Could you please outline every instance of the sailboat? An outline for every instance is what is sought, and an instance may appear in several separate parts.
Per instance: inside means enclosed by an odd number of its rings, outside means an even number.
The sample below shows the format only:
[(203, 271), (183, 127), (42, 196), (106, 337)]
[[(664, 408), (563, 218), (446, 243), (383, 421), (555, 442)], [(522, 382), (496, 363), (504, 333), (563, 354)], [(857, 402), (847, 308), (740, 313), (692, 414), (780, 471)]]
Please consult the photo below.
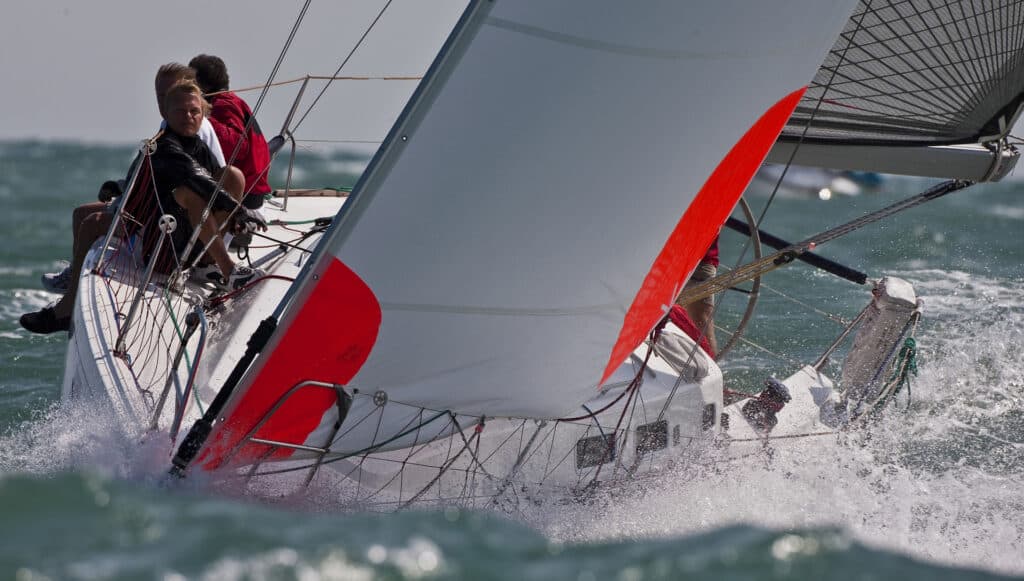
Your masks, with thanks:
[(826, 201), (838, 196), (854, 196), (871, 191), (877, 191), (884, 179), (880, 174), (873, 172), (859, 172), (769, 164), (765, 164), (755, 175), (750, 189), (780, 196), (815, 198)]
[[(907, 361), (902, 348), (922, 313), (912, 286), (896, 277), (871, 282), (867, 309), (819, 359), (750, 398), (725, 393), (721, 369), (696, 339), (664, 322), (678, 295), (692, 300), (755, 279), (866, 223), (979, 182), (997, 180), (1011, 169), (1018, 156), (1006, 138), (1024, 103), (1024, 12), (1018, 2), (793, 0), (781, 3), (657, 2), (640, 6), (618, 2), (472, 0), (351, 192), (295, 189), (290, 181), (265, 208), (269, 244), (251, 244), (246, 258), (268, 275), (242, 290), (224, 294), (187, 280), (188, 263), (167, 252), (164, 240), (176, 226), (145, 207), (151, 181), (142, 162), (109, 235), (92, 249), (81, 278), (66, 364), (64, 398), (100, 400), (114, 409), (126, 436), (161, 443), (169, 474), (250, 486), (319, 486), (365, 506), (393, 508), (434, 503), (488, 506), (535, 493), (583, 491), (685, 463), (728, 440), (758, 446), (796, 431), (846, 429), (895, 395)], [(912, 199), (791, 245), (684, 291), (684, 285), (764, 161), (938, 177), (948, 180)], [(854, 340), (838, 385), (822, 373), (823, 363), (848, 336)], [(282, 125), (280, 159), (294, 158), (302, 138), (291, 113)], [(292, 112), (316, 99), (306, 94), (312, 74), (298, 92)], [(756, 218), (745, 220), (750, 238), (760, 240)], [(320, 91), (336, 90), (330, 76)]]

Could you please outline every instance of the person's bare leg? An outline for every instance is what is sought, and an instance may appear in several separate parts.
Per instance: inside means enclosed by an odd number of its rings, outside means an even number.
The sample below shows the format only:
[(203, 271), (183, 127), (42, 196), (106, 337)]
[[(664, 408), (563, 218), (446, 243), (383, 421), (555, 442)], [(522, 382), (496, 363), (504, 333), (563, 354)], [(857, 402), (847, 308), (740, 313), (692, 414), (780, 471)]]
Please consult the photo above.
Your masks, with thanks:
[(93, 213), (105, 211), (106, 205), (104, 202), (92, 202), (77, 207), (73, 210), (72, 221), (73, 255), (76, 251), (77, 247), (77, 240), (82, 224)]
[(237, 167), (228, 165), (215, 175), (216, 179), (220, 180), (223, 174), (222, 188), (226, 191), (237, 201), (241, 201), (244, 196), (245, 181), (244, 174)]
[(78, 220), (78, 226), (73, 243), (73, 252), (68, 289), (61, 299), (54, 305), (54, 313), (56, 317), (63, 318), (71, 315), (77, 291), (77, 287), (85, 257), (95, 241), (106, 235), (112, 221), (112, 215), (101, 209)]
[[(223, 179), (221, 186), (236, 202), (240, 202), (244, 196), (244, 192), (245, 180), (244, 175), (237, 167), (229, 165), (214, 173), (214, 178), (218, 180)], [(212, 212), (213, 216), (217, 219), (218, 231), (220, 231), (219, 225), (223, 224), (229, 219), (230, 215), (228, 212)], [(199, 261), (200, 264), (209, 264), (210, 260), (216, 262), (216, 260), (210, 253), (206, 253)], [(230, 232), (221, 232), (221, 234), (233, 234)]]
[(687, 313), (696, 326), (701, 331), (708, 341), (713, 353), (717, 356), (718, 348), (715, 333), (713, 315), (714, 305), (708, 303), (703, 300), (699, 300), (684, 306)]
[(226, 246), (218, 231), (218, 224), (216, 218), (211, 214), (206, 220), (201, 222), (202, 215), (207, 203), (197, 194), (189, 188), (182, 186), (174, 190), (174, 198), (179, 205), (186, 210), (189, 220), (193, 227), (199, 229), (199, 240), (205, 245), (209, 245), (207, 254), (215, 262), (225, 278), (229, 277), (234, 267), (234, 263), (229, 256)]

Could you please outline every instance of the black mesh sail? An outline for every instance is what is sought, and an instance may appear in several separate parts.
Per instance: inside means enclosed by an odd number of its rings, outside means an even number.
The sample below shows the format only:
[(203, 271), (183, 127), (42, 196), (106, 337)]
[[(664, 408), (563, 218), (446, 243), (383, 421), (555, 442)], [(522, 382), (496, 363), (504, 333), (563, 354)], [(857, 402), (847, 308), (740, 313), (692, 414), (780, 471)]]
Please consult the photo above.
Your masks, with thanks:
[(1005, 0), (861, 0), (784, 131), (782, 141), (797, 141), (806, 129), (805, 141), (824, 143), (914, 145), (936, 145), (977, 142), (980, 138), (1000, 133), (999, 119), (1014, 114), (1024, 97), (1024, 2)]

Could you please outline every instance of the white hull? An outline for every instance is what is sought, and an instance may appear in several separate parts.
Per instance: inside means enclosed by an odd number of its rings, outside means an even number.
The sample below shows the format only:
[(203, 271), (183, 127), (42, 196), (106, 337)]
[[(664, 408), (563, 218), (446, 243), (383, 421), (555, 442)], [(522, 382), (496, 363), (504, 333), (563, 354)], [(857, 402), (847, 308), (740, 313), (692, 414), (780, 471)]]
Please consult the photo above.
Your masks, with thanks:
[[(808, 366), (783, 381), (793, 398), (777, 414), (778, 425), (768, 434), (752, 428), (741, 409), (750, 399), (724, 407), (722, 372), (692, 341), (669, 327), (648, 358), (648, 342), (639, 346), (596, 395), (567, 418), (481, 418), (448, 410), (431, 410), (381, 398), (379, 393), (325, 383), (312, 387), (344, 390), (355, 402), (337, 427), (338, 412), (325, 412), (320, 427), (302, 441), (258, 441), (259, 426), (243, 438), (290, 454), (229, 462), (230, 467), (214, 470), (213, 478), (250, 486), (293, 490), (309, 485), (332, 488), (340, 499), (388, 508), (413, 503), (458, 503), (478, 506), (532, 491), (581, 491), (596, 483), (618, 482), (702, 458), (710, 442), (730, 441), (725, 460), (761, 454), (767, 444), (834, 433), (847, 419), (831, 413), (839, 399), (831, 381)], [(140, 270), (126, 254), (109, 248), (102, 274), (91, 272), (105, 254), (94, 247), (81, 282), (67, 361), (63, 398), (102, 401), (115, 412), (120, 428), (130, 439), (166, 438), (166, 467), (191, 426), (200, 418), (237, 363), (248, 337), (275, 309), (288, 287), (288, 280), (267, 280), (217, 308), (208, 308), (175, 368), (183, 323), (197, 305), (210, 305), (209, 289), (189, 283), (175, 292), (160, 284), (150, 284), (118, 351), (119, 337), (139, 285)], [(910, 285), (896, 279), (880, 286), (887, 301), (873, 300), (847, 363), (847, 382), (869, 385), (874, 369), (891, 366), (894, 349), (918, 307)], [(298, 275), (317, 234), (288, 249), (251, 247), (251, 258), (271, 275), (291, 279)], [(286, 210), (270, 207), (265, 212), (270, 220), (302, 222), (334, 214), (343, 198), (293, 198)], [(372, 440), (373, 446), (357, 450), (344, 443), (355, 434), (355, 441)], [(267, 235), (281, 241), (290, 233), (277, 225)], [(639, 375), (640, 386), (631, 397), (627, 390)], [(309, 382), (317, 382), (317, 369), (308, 369)], [(723, 410), (730, 422), (722, 431)], [(385, 418), (392, 428), (381, 432)]]
[[(299, 450), (288, 460), (219, 471), (225, 479), (290, 469), (303, 477), (289, 480), (303, 484), (312, 464), (319, 464), (317, 482), (336, 482), (340, 496), (366, 502), (395, 503), (463, 498), (470, 474), (477, 489), (470, 497), (493, 495), (512, 482), (537, 488), (580, 489), (595, 480), (608, 481), (626, 478), (677, 462), (717, 432), (722, 402), (722, 373), (701, 350), (694, 351), (701, 377), (683, 382), (667, 361), (655, 354), (650, 357), (634, 403), (623, 417), (627, 396), (593, 418), (573, 421), (489, 418), (467, 452), (452, 459), (476, 432), (475, 426), (446, 418), (418, 430), (408, 446), (350, 456), (351, 450), (333, 448), (317, 463), (317, 454)], [(121, 422), (119, 428), (130, 438), (172, 437), (171, 455), (230, 374), (248, 337), (276, 307), (287, 288), (287, 281), (269, 279), (210, 313), (191, 338), (174, 374), (170, 372), (187, 315), (208, 297), (210, 289), (190, 283), (176, 293), (162, 284), (151, 284), (124, 339), (125, 355), (115, 355), (119, 336), (141, 275), (140, 266), (113, 242), (101, 275), (91, 272), (104, 256), (98, 244), (89, 255), (80, 288), (68, 353), (63, 395), (66, 400), (88, 399), (109, 405)], [(603, 408), (624, 394), (649, 349), (645, 343), (627, 360), (594, 398), (572, 415), (585, 415)], [(263, 210), (269, 220), (303, 221), (334, 214), (344, 198), (291, 198), (286, 211), (269, 207)], [(275, 248), (259, 249), (259, 237), (250, 251), (252, 260), (273, 275), (294, 279), (308, 254), (295, 248), (274, 255)], [(579, 441), (615, 432), (617, 425), (626, 436), (615, 439), (614, 452), (605, 457), (599, 449), (576, 453)], [(371, 423), (375, 418), (355, 416), (355, 407), (341, 429)], [(279, 240), (291, 236), (283, 227), (273, 227), (266, 235)], [(195, 376), (192, 396), (180, 398), (189, 385), (190, 373)], [(316, 244), (316, 235), (300, 245), (309, 248)], [(677, 335), (677, 343), (693, 346), (690, 341)], [(646, 440), (638, 441), (637, 426)]]
[[(194, 384), (195, 392), (186, 405), (182, 424), (185, 430), (200, 413), (197, 402), (203, 407), (211, 401), (241, 354), (236, 346), (245, 343), (260, 321), (275, 309), (289, 283), (284, 280), (270, 279), (226, 303), (219, 313), (207, 314), (205, 343), (200, 353), (201, 328), (192, 337), (174, 376), (170, 372), (187, 316), (207, 299), (211, 288), (187, 282), (182, 290), (167, 290), (165, 277), (157, 275), (140, 298), (137, 313), (122, 337), (122, 328), (138, 291), (144, 268), (116, 239), (104, 253), (97, 242), (85, 262), (76, 301), (62, 393), (64, 398), (107, 399), (126, 427), (148, 429), (163, 390), (168, 387), (168, 396), (157, 423), (164, 430), (175, 416), (174, 390), (188, 386), (189, 363), (201, 354)], [(302, 221), (335, 215), (344, 198), (306, 198), (290, 200), (288, 212), (268, 207), (263, 211), (269, 219)], [(307, 253), (295, 250), (277, 254), (275, 247), (251, 250), (252, 264), (264, 266), (270, 275), (289, 278), (297, 276)], [(294, 236), (281, 227), (274, 227), (266, 234), (280, 241)], [(309, 249), (317, 241), (313, 237), (300, 245)], [(102, 259), (103, 273), (93, 272)]]

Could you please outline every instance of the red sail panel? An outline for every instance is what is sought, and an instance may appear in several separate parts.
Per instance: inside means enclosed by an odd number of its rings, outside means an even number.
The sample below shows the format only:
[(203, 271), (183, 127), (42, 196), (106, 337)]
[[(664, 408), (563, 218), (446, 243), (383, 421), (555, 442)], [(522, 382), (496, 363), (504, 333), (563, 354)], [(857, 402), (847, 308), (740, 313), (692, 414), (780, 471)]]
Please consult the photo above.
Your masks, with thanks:
[[(270, 451), (268, 446), (242, 442), (258, 426), (252, 435), (258, 438), (294, 444), (304, 444), (307, 437), (319, 424), (324, 413), (335, 404), (335, 396), (328, 390), (313, 388), (300, 389), (286, 399), (265, 423), (259, 424), (289, 390), (303, 381), (311, 380), (347, 384), (366, 360), (376, 341), (381, 321), (381, 308), (373, 292), (357, 275), (339, 260), (333, 258), (297, 315), (281, 336), (275, 338), (262, 355), (265, 361), (258, 370), (250, 386), (224, 415), (230, 420), (216, 426), (199, 461), (207, 469), (215, 469), (228, 461), (232, 464), (250, 462), (261, 458)], [(278, 448), (268, 459), (280, 459), (290, 456), (293, 450)]]
[(652, 266), (625, 316), (624, 323), (600, 381), (602, 385), (665, 314), (666, 305), (670, 305), (686, 279), (697, 265), (764, 159), (805, 91), (805, 87), (786, 96), (766, 111), (732, 148), (715, 169), (674, 229)]

